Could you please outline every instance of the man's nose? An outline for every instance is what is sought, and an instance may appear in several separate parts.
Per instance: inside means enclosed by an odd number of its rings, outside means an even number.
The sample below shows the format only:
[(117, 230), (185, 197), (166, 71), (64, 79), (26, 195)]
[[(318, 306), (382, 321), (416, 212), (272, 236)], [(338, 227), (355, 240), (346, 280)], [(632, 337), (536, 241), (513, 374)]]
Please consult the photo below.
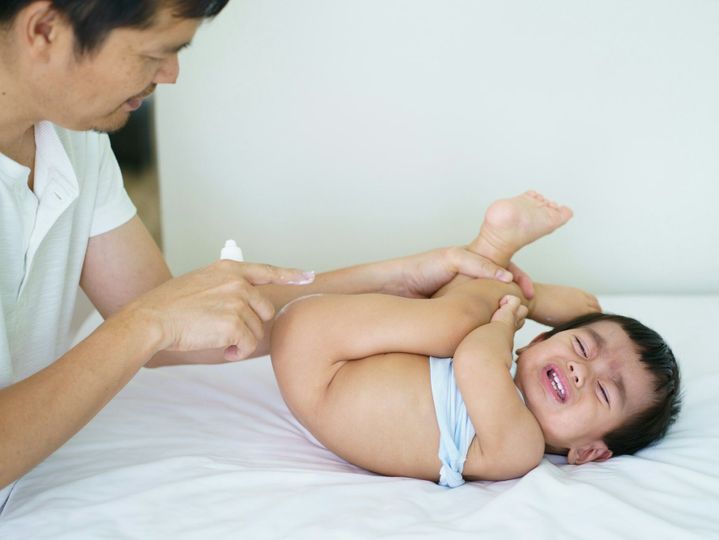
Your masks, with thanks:
[(165, 60), (163, 62), (160, 66), (153, 81), (156, 84), (175, 84), (179, 75), (179, 62), (177, 54), (173, 54)]

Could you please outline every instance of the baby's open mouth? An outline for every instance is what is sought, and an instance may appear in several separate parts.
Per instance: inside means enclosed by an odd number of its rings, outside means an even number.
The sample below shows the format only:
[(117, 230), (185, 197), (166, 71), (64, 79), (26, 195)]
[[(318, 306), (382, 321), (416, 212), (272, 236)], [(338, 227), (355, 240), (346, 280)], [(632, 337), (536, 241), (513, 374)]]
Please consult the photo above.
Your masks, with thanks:
[(551, 367), (546, 373), (547, 376), (555, 393), (561, 402), (566, 401), (566, 389), (562, 383), (556, 370)]

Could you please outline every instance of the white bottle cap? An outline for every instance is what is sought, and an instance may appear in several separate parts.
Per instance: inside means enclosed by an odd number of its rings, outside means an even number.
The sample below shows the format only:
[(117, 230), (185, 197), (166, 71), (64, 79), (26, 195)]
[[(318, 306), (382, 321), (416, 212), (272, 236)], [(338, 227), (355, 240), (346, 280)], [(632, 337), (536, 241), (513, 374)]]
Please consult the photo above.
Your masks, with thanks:
[(231, 260), (239, 262), (244, 262), (243, 254), (241, 248), (239, 248), (234, 240), (231, 239), (226, 241), (224, 248), (221, 251), (220, 259), (225, 260)]

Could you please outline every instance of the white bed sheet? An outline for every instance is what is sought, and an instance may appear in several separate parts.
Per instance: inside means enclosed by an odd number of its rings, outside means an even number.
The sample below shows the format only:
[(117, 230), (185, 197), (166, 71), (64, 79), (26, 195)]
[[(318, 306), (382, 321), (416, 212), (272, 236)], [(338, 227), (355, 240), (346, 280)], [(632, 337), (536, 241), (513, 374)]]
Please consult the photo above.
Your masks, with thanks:
[[(291, 416), (281, 399), (267, 358), (221, 366), (195, 366), (144, 370), (79, 434), (16, 484), (0, 518), (0, 539), (67, 539), (102, 538), (123, 539), (298, 538), (449, 538), (554, 539), (603, 538), (700, 539), (719, 538), (719, 361), (714, 341), (717, 332), (719, 296), (647, 297), (602, 297), (604, 309), (633, 316), (662, 332), (674, 349), (683, 370), (684, 408), (678, 423), (662, 443), (633, 456), (577, 467), (546, 461), (522, 479), (498, 483), (480, 482), (450, 490), (425, 481), (378, 476), (349, 465), (313, 441)], [(540, 328), (531, 322), (522, 330), (517, 343), (527, 342)]]

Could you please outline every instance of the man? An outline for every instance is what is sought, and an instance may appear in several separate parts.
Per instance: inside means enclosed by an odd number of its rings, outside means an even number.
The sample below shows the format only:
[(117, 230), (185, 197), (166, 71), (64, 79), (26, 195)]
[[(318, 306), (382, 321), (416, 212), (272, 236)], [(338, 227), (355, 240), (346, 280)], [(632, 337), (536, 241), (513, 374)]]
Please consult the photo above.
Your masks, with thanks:
[[(358, 266), (316, 276), (291, 269), (224, 261), (173, 280), (161, 254), (137, 216), (123, 188), (121, 176), (106, 136), (96, 133), (118, 130), (158, 84), (173, 84), (178, 76), (178, 52), (189, 44), (202, 20), (219, 13), (228, 0), (4, 0), (0, 11), (0, 353), (0, 488), (7, 486), (54, 451), (83, 426), (145, 365), (223, 362), (264, 354), (275, 311), (298, 296), (320, 292), (385, 292), (410, 296), (429, 296), (458, 273), (511, 280), (511, 274), (462, 248), (450, 248), (406, 258)], [(67, 339), (78, 284), (85, 292), (106, 320), (91, 336), (69, 351)], [(531, 283), (520, 272), (514, 271), (530, 295)]]

